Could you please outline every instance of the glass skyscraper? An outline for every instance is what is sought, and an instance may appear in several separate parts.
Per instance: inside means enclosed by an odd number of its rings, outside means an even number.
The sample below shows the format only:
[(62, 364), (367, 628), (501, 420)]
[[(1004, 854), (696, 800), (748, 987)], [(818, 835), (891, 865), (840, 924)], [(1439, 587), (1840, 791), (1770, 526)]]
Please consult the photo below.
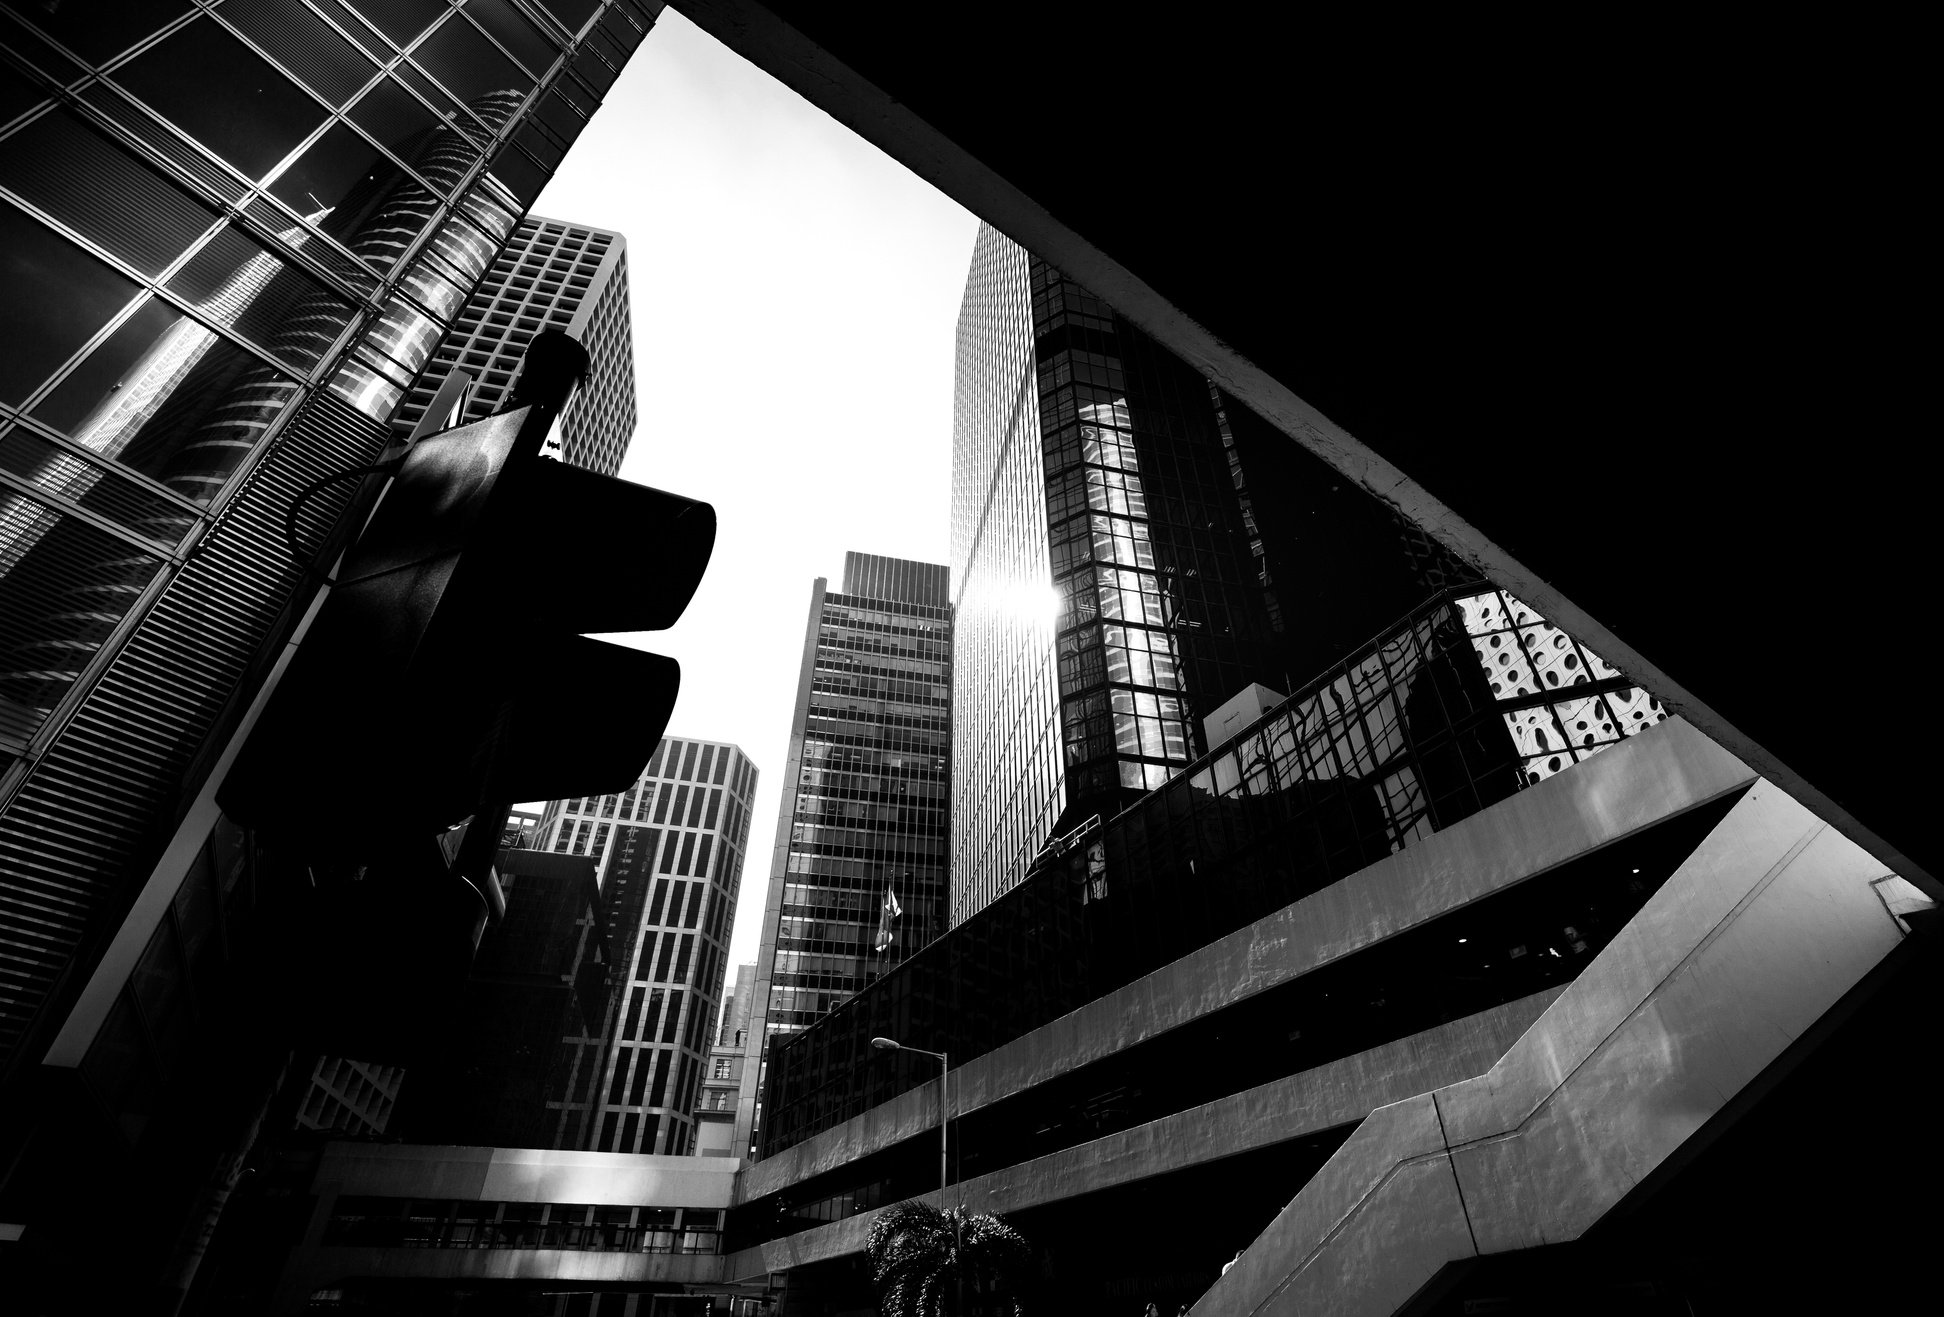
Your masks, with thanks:
[[(319, 3), (261, 0), (195, 5), (179, 1), (126, 7), (27, 5), (0, 12), (6, 98), (0, 114), (0, 228), (10, 311), (0, 335), (0, 664), (0, 977), (0, 1055), (10, 1056), (38, 1017), (91, 917), (153, 866), (191, 765), (300, 579), (277, 526), (297, 490), (313, 479), (376, 459), (393, 410), (652, 20), (634, 3)], [(342, 484), (312, 497), (298, 526), (316, 544), (352, 498)]]
[(822, 577), (813, 586), (758, 960), (755, 1001), (765, 1020), (747, 1036), (735, 1148), (745, 1149), (757, 1119), (763, 1061), (771, 1045), (817, 1021), (945, 928), (951, 679), (954, 662), (947, 567), (847, 552), (841, 592), (830, 592)]
[(960, 657), (953, 713), (951, 923), (956, 924), (1010, 885), (1051, 833), (1067, 802), (1059, 739), (1060, 691), (1052, 637), (1058, 601), (1052, 590), (1031, 307), (1031, 257), (988, 225), (980, 226), (958, 323), (951, 497), (952, 571), (959, 585), (954, 638)]
[(736, 746), (668, 736), (657, 749), (639, 781), (625, 793), (551, 803), (544, 816), (540, 847), (555, 853), (590, 856), (597, 866), (610, 984), (606, 1017), (598, 1030), (568, 1040), (573, 1058), (561, 1071), (562, 1085), (548, 1099), (554, 1123), (550, 1146), (566, 1149), (681, 1154), (690, 1151), (694, 1099), (713, 1040), (742, 873), (758, 769)]
[(1283, 682), (1277, 642), (1284, 623), (1223, 401), (1203, 379), (1092, 295), (985, 225), (977, 238), (959, 322), (953, 468), (953, 566), (960, 582), (959, 635), (974, 674), (955, 704), (954, 923), (1015, 884), (1044, 842), (1095, 814), (1112, 815), (1204, 751), (1199, 720), (1251, 682)]

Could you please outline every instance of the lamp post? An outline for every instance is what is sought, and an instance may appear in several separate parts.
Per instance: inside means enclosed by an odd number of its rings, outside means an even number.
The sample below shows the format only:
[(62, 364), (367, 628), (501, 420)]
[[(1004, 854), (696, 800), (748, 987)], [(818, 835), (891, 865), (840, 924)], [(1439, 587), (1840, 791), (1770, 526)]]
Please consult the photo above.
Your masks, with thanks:
[(933, 1057), (941, 1062), (940, 1127), (941, 1138), (940, 1149), (940, 1209), (942, 1214), (946, 1209), (947, 1161), (947, 1129), (948, 1119), (947, 1088), (949, 1065), (947, 1054), (907, 1046), (887, 1037), (880, 1036), (871, 1039), (871, 1046), (875, 1049), (913, 1052)]

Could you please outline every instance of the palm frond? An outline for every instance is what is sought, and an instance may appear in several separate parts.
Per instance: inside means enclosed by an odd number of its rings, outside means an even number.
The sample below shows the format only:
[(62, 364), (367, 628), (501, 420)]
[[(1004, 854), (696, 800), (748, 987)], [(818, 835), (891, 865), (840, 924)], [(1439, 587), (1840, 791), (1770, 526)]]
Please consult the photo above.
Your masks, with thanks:
[(865, 1250), (880, 1297), (880, 1317), (938, 1317), (944, 1310), (947, 1293), (960, 1295), (968, 1285), (984, 1313), (1023, 1314), (1018, 1294), (1032, 1260), (1032, 1248), (1019, 1232), (994, 1214), (970, 1214), (959, 1206), (943, 1211), (921, 1200), (908, 1200), (885, 1210), (871, 1226)]

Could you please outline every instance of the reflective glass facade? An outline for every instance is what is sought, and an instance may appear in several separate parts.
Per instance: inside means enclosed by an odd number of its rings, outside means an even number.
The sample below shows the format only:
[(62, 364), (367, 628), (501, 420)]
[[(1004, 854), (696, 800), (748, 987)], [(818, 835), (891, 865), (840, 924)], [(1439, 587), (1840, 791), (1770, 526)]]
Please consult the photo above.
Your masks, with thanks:
[(960, 587), (953, 620), (959, 658), (953, 710), (952, 867), (951, 921), (955, 924), (1006, 890), (1046, 840), (1068, 804), (1061, 761), (1059, 686), (1053, 640), (1056, 610), (1048, 548), (1031, 307), (1031, 262), (1026, 253), (987, 225), (980, 226), (957, 328), (951, 506), (952, 572)]
[[(1442, 592), (1222, 746), (1058, 853), (1048, 852), (1024, 881), (771, 1055), (762, 1150), (766, 1156), (936, 1076), (933, 1068), (875, 1055), (868, 1041), (879, 1034), (966, 1060), (1002, 1045), (1555, 773), (1663, 719), (1658, 702), (1517, 600), (1499, 590), (1464, 587)], [(1508, 621), (1543, 668), (1535, 681), (1528, 666), (1497, 660), (1509, 640)], [(1542, 733), (1560, 761), (1535, 764), (1526, 750)], [(1521, 980), (1511, 995), (1533, 990)]]
[(945, 926), (952, 637), (946, 567), (848, 552), (842, 592), (827, 592), (822, 578), (815, 582), (787, 770), (793, 779), (784, 793), (759, 954), (755, 1000), (763, 1004), (764, 1026), (749, 1031), (738, 1125), (745, 1138), (753, 1120), (759, 1070), (769, 1043), (813, 1024), (938, 935)]
[[(1360, 493), (1321, 520), (1295, 497), (1326, 499), (1340, 482), (1279, 435), (1265, 443), (1259, 422), (1086, 290), (986, 226), (977, 239), (958, 326), (953, 505), (954, 563), (962, 586), (957, 621), (968, 674), (955, 706), (954, 921), (962, 920), (1017, 882), (1048, 839), (1096, 814), (1111, 814), (1164, 783), (1205, 749), (1202, 719), (1253, 682), (1284, 692), (1424, 596), (1393, 516)], [(1353, 578), (1382, 611), (1337, 607), (1357, 591), (1325, 586), (1329, 606), (1290, 609), (1292, 577), (1341, 583)], [(1317, 592), (1297, 583), (1295, 598), (1309, 605)]]
[(624, 794), (552, 802), (543, 815), (542, 843), (551, 853), (589, 856), (596, 864), (609, 989), (603, 1009), (566, 1040), (570, 1055), (547, 1098), (550, 1126), (545, 1147), (598, 1151), (683, 1154), (691, 1151), (695, 1099), (715, 1036), (758, 770), (736, 746), (669, 736), (660, 744), (639, 781)]
[[(449, 323), (653, 21), (642, 4), (502, 0), (370, 4), (320, 0), (180, 1), (147, 5), (15, 5), (0, 10), (0, 236), (9, 306), (0, 344), (0, 876), (0, 1055), (12, 1056), (93, 918), (126, 880), (144, 878), (184, 792), (209, 766), (196, 758), (284, 611), (301, 576), (281, 538), (282, 515), (305, 484), (377, 458), (391, 417)], [(347, 482), (308, 499), (297, 526), (304, 543), (324, 548), (355, 490)]]
[(1315, 460), (1082, 287), (986, 225), (976, 240), (958, 320), (953, 468), (953, 561), (960, 586), (956, 623), (965, 674), (956, 692), (953, 923), (963, 920), (1019, 882), (1042, 847), (1095, 815), (1111, 815), (1161, 786), (1207, 749), (1202, 720), (1254, 682), (1279, 693), (1340, 659), (1437, 587), (1475, 579), (1419, 531)]

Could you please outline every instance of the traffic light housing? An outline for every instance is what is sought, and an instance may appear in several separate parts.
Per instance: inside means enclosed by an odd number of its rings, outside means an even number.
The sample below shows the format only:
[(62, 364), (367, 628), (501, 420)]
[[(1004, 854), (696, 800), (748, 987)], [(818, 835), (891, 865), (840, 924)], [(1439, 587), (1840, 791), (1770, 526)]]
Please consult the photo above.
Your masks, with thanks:
[[(715, 516), (709, 505), (542, 458), (542, 447), (588, 361), (578, 342), (551, 330), (530, 344), (506, 412), (417, 440), (406, 450), (216, 794), (224, 813), (250, 830), (284, 878), (276, 970), (289, 991), (292, 1028), (313, 1048), (378, 1061), (408, 1061), (454, 1008), (498, 890), (490, 871), (506, 809), (514, 802), (622, 792), (640, 776), (671, 715), (681, 676), (676, 661), (584, 635), (659, 629), (676, 622), (697, 589), (714, 544)], [(474, 819), (454, 853), (452, 827)]]
[(556, 330), (530, 344), (509, 411), (418, 440), (405, 454), (217, 797), (225, 811), (280, 846), (317, 858), (368, 859), (434, 835), (481, 811), (518, 801), (621, 792), (638, 777), (667, 723), (681, 680), (675, 660), (591, 638), (584, 633), (653, 630), (671, 626), (691, 600), (713, 548), (716, 521), (710, 505), (542, 458), (541, 448), (588, 360), (584, 348)]

